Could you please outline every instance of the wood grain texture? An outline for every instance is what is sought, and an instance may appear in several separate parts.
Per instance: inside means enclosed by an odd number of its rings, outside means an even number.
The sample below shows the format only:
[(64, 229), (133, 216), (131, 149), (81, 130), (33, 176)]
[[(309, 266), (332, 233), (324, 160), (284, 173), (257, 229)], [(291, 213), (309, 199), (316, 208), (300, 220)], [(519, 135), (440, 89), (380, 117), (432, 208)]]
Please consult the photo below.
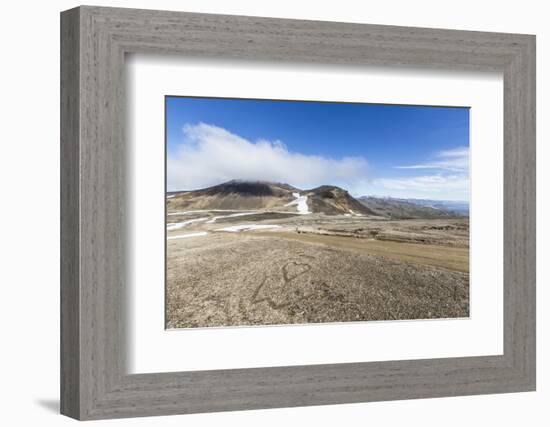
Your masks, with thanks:
[(77, 9), (64, 13), (61, 22), (61, 125), (60, 133), (61, 137), (60, 162), (62, 166), (60, 219), (61, 239), (60, 245), (61, 251), (61, 296), (60, 300), (61, 316), (61, 337), (60, 341), (61, 367), (60, 373), (61, 399), (61, 412), (73, 417), (78, 417), (80, 413), (80, 384), (79, 380), (80, 364), (79, 327), (80, 323), (79, 266), (79, 159), (79, 98), (80, 94), (79, 77), (79, 14)]
[[(140, 10), (82, 7), (62, 13), (62, 269), (62, 374), (61, 385), (62, 413), (78, 419), (94, 419), (266, 408), (535, 390), (535, 38), (527, 35), (459, 31)], [(349, 67), (384, 65), (457, 70), (487, 70), (504, 72), (504, 154), (505, 160), (504, 235), (504, 355), (497, 356), (209, 371), (127, 375), (125, 367), (125, 297), (129, 273), (127, 264), (126, 173), (124, 54), (129, 53), (174, 54), (193, 57), (330, 64)]]

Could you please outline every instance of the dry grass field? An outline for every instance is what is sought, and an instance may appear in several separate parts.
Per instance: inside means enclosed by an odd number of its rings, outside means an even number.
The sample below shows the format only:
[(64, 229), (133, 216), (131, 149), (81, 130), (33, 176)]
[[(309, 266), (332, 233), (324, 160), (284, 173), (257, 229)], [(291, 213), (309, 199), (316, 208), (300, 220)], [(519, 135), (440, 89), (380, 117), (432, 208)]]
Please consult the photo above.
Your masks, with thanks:
[(287, 212), (229, 211), (179, 211), (174, 209), (168, 212), (167, 271), (167, 328), (211, 327), (357, 321), (392, 320), (469, 317), (469, 223), (467, 218), (391, 220), (373, 216), (331, 215), (319, 214), (299, 215)]

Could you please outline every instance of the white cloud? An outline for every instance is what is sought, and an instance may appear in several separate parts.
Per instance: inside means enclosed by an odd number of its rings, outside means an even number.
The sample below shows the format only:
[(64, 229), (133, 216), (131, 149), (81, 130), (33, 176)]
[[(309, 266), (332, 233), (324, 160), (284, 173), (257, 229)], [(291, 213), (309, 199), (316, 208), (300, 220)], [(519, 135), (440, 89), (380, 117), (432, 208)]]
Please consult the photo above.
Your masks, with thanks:
[(459, 147), (438, 152), (433, 160), (425, 163), (401, 166), (395, 166), (399, 169), (437, 169), (455, 172), (467, 172), (469, 168), (469, 147)]
[(374, 180), (372, 183), (374, 191), (381, 195), (391, 195), (395, 197), (412, 198), (425, 198), (441, 200), (456, 200), (465, 201), (469, 200), (469, 179), (468, 175), (462, 174), (446, 175), (439, 174), (435, 175), (428, 175), (399, 178), (387, 178)]
[(339, 185), (355, 196), (368, 195), (388, 196), (408, 198), (426, 198), (444, 200), (469, 200), (469, 180), (468, 165), (469, 151), (467, 147), (461, 147), (436, 153), (432, 161), (398, 168), (415, 169), (436, 169), (435, 173), (403, 177), (382, 177), (374, 179), (367, 175), (367, 160), (362, 157), (349, 157), (336, 159), (315, 155), (307, 155), (291, 151), (280, 141), (270, 141), (266, 140), (250, 141), (217, 126), (201, 123), (184, 127), (182, 143), (170, 152), (167, 161), (168, 191), (203, 188), (233, 179), (274, 181), (288, 183), (302, 189), (306, 189), (325, 184)]
[(410, 198), (425, 198), (441, 200), (457, 200), (464, 201), (469, 200), (469, 147), (457, 147), (452, 149), (439, 151), (429, 160), (418, 164), (395, 166), (396, 169), (424, 170), (434, 170), (434, 173), (414, 176), (383, 178), (372, 180), (368, 186), (368, 194), (374, 195)]
[(408, 194), (430, 194), (437, 198), (443, 197), (456, 198), (460, 200), (464, 200), (468, 199), (468, 194), (470, 182), (467, 175), (426, 175), (407, 178), (381, 179), (376, 183), (389, 190), (404, 191)]
[(261, 140), (253, 142), (234, 134), (223, 128), (203, 123), (195, 125), (186, 125), (183, 130), (184, 136), (182, 143), (167, 156), (167, 183), (168, 191), (181, 190), (191, 190), (210, 186), (233, 179), (254, 180), (262, 180), (288, 183), (303, 189), (325, 184), (331, 184), (347, 187), (356, 182), (367, 178), (367, 160), (361, 157), (348, 157), (336, 159), (313, 155), (306, 155), (290, 151), (281, 141), (273, 141)]
[(443, 191), (461, 189), (468, 185), (468, 180), (466, 176), (462, 175), (450, 175), (446, 176), (440, 175), (431, 175), (429, 176), (420, 176), (398, 179), (381, 179), (377, 180), (378, 183), (389, 189), (403, 190), (412, 189), (419, 190), (424, 188), (428, 188), (432, 191), (434, 190)]

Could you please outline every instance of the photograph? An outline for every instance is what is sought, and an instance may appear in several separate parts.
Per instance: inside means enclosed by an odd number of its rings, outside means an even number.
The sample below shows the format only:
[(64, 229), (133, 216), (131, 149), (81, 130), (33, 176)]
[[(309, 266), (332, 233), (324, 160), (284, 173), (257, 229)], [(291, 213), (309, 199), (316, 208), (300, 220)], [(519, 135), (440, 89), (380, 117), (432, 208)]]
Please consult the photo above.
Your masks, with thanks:
[(462, 106), (402, 105), (347, 102), (226, 98), (165, 95), (165, 310), (166, 329), (310, 324), (352, 322), (465, 318), (470, 316), (469, 260), (470, 234), (470, 108)]
[[(7, 361), (8, 425), (58, 425), (76, 420), (101, 420), (136, 426), (148, 417), (159, 425), (197, 420), (201, 425), (254, 426), (355, 424), (366, 417), (375, 424), (440, 427), (442, 419), (463, 427), (476, 415), (501, 426), (540, 425), (547, 410), (549, 371), (540, 369), (540, 324), (546, 324), (536, 281), (544, 283), (544, 231), (544, 179), (537, 134), (549, 109), (537, 109), (550, 62), (546, 58), (550, 29), (540, 6), (473, 3), (450, 9), (407, 2), (333, 3), (329, 9), (312, 2), (267, 3), (206, 1), (141, 4), (137, 10), (121, 2), (100, 6), (38, 2), (34, 10), (13, 1), (7, 6), (8, 52), (13, 45), (17, 66), (5, 66), (9, 109), (22, 119), (8, 120), (6, 179), (14, 194), (6, 194), (9, 254), (21, 253), (20, 262), (7, 262), (7, 287), (6, 334), (13, 339)], [(40, 206), (41, 234), (37, 237), (36, 206)], [(21, 70), (39, 70), (38, 79)], [(30, 192), (35, 203), (26, 210)]]

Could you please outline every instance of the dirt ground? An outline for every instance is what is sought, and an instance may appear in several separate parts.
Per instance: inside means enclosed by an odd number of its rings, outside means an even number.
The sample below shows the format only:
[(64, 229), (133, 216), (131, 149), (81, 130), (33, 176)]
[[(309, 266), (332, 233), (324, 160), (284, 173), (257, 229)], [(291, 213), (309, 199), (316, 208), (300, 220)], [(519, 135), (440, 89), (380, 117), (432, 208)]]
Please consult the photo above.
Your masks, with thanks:
[[(282, 215), (265, 217), (261, 215), (226, 217), (236, 212), (198, 212), (174, 217), (173, 222), (192, 219), (199, 220), (168, 232), (167, 251), (167, 328), (209, 327), (405, 319), (453, 318), (469, 316), (469, 255), (468, 242), (469, 228), (467, 219), (382, 221), (371, 218), (328, 217), (321, 215), (288, 216)], [(219, 231), (224, 227), (262, 224), (264, 229), (235, 232)]]

